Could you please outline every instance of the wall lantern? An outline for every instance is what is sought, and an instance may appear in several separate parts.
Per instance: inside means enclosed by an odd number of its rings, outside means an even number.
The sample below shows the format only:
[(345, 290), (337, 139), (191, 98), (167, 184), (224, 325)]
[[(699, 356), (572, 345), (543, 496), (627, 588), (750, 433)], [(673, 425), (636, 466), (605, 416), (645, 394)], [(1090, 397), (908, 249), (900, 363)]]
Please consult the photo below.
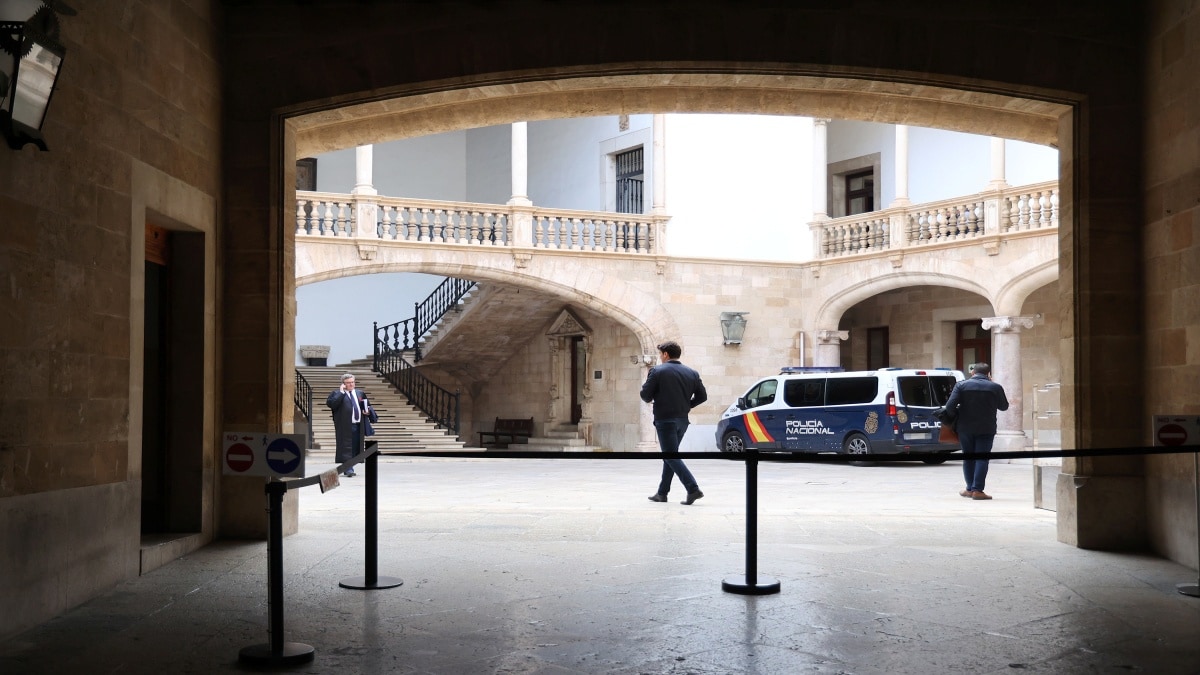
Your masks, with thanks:
[(722, 312), (720, 316), (720, 321), (722, 333), (725, 345), (735, 344), (741, 345), (747, 322), (744, 317), (750, 312)]
[(40, 131), (58, 78), (66, 48), (36, 28), (35, 17), (28, 22), (0, 22), (0, 128), (10, 148), (20, 149), (31, 142), (43, 151), (48, 149)]

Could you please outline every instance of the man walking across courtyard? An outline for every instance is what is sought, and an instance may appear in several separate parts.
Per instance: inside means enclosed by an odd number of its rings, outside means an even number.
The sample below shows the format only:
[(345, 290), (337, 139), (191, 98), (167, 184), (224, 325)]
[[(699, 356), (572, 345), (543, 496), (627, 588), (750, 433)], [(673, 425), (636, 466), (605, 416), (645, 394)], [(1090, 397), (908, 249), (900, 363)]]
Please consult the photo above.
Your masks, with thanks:
[(668, 456), (664, 458), (661, 480), (657, 492), (647, 499), (656, 502), (666, 502), (673, 478), (677, 474), (687, 491), (687, 498), (681, 504), (690, 505), (703, 496), (695, 479), (682, 460), (669, 457), (678, 454), (680, 444), (689, 425), (689, 411), (707, 400), (707, 393), (698, 372), (680, 362), (681, 347), (671, 340), (658, 345), (661, 364), (650, 369), (640, 393), (641, 400), (653, 404), (653, 415), (661, 452)]
[[(991, 453), (997, 431), (997, 412), (1007, 410), (1009, 405), (1003, 386), (990, 380), (990, 366), (985, 363), (977, 363), (973, 365), (972, 377), (955, 384), (945, 406), (947, 412), (956, 417), (956, 430), (964, 453)], [(977, 500), (989, 500), (993, 498), (984, 492), (989, 463), (987, 459), (963, 459), (963, 469), (966, 488), (960, 492), (960, 496)]]

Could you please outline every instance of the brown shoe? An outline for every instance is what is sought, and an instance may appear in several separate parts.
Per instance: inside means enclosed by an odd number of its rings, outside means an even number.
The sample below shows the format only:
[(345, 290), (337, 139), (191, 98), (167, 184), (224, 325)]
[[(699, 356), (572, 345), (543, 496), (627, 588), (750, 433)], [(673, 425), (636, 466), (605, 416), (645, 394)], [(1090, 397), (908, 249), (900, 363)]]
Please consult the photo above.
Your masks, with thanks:
[(971, 494), (971, 498), (974, 500), (989, 500), (994, 499), (989, 495), (982, 491), (976, 491)]
[(972, 498), (972, 497), (974, 493), (971, 491), (965, 489), (959, 492), (960, 496), (964, 497), (965, 498)]

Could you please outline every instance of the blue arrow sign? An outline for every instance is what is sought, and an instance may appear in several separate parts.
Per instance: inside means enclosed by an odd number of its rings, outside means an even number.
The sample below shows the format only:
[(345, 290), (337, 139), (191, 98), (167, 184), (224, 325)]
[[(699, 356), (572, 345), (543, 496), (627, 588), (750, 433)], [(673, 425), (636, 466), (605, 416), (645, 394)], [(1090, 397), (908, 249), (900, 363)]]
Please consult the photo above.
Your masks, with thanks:
[(281, 476), (290, 476), (297, 472), (302, 466), (303, 452), (294, 440), (286, 436), (278, 436), (268, 444), (266, 451), (266, 461), (272, 471)]

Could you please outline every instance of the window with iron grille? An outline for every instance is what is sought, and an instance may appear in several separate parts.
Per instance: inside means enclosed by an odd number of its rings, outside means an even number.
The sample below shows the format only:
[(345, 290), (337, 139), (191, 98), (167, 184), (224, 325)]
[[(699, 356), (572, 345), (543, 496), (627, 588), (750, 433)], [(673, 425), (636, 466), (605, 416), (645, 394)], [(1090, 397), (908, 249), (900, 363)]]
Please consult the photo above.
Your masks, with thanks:
[(615, 155), (616, 183), (616, 213), (643, 213), (643, 195), (644, 173), (643, 148), (639, 147)]

